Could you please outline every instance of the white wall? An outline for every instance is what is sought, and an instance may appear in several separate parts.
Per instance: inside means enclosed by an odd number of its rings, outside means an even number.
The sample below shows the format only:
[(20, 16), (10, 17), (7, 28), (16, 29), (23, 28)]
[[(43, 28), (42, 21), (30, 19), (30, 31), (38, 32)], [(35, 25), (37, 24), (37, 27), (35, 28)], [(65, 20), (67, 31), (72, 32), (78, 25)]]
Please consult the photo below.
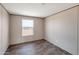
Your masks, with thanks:
[(4, 8), (0, 5), (0, 54), (4, 54), (9, 45), (9, 15)]
[[(43, 20), (39, 18), (27, 17), (19, 16), (15, 15), (11, 15), (10, 18), (10, 37), (11, 35), (10, 40), (11, 38), (10, 44), (13, 45), (11, 44), (16, 44), (26, 42), (32, 41), (36, 40), (43, 39)], [(29, 19), (33, 19), (34, 21), (34, 35), (32, 36), (28, 36), (22, 37), (22, 18)]]
[(48, 16), (45, 20), (45, 39), (52, 43), (65, 50), (72, 54), (77, 54), (77, 7), (70, 9), (62, 12), (55, 15), (53, 15), (49, 17)]

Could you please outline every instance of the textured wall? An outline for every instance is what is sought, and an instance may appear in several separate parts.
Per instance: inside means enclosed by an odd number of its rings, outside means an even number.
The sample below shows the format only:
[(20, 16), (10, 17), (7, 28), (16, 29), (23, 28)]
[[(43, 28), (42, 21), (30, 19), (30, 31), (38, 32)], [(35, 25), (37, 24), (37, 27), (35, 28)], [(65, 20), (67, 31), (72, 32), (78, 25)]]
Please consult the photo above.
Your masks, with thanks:
[(48, 16), (45, 20), (45, 39), (54, 44), (67, 51), (71, 53), (72, 54), (77, 54), (77, 7), (74, 7), (74, 8), (64, 11), (55, 15), (53, 15), (49, 17)]
[(78, 5), (77, 13), (77, 17), (78, 23), (77, 21), (78, 27), (78, 56), (79, 54), (79, 7)]
[(1, 32), (2, 30), (1, 29), (2, 25), (1, 27), (2, 22), (1, 21), (2, 21), (1, 18), (1, 5), (0, 7), (0, 55), (2, 52), (1, 47), (2, 47), (1, 43), (2, 44), (1, 40), (2, 42), (1, 37), (2, 39)]
[[(10, 43), (13, 44), (21, 43), (26, 42), (32, 41), (36, 40), (43, 39), (43, 20), (39, 18), (27, 17), (20, 16), (12, 15), (11, 14), (10, 21), (10, 36), (11, 34), (10, 39), (11, 39)], [(29, 20), (31, 19), (34, 20), (34, 35), (30, 36), (26, 36), (22, 37), (22, 20), (23, 18)]]
[(4, 54), (4, 53), (8, 47), (9, 43), (9, 15), (4, 8), (0, 5), (0, 54)]

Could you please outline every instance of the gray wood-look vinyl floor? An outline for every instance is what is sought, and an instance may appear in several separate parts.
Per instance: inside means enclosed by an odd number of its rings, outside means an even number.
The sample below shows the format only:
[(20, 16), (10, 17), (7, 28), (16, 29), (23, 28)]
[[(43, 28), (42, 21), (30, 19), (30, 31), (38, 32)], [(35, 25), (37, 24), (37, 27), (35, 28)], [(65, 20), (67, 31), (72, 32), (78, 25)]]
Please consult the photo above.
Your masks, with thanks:
[(5, 55), (71, 55), (71, 54), (67, 52), (64, 50), (63, 50), (56, 46), (50, 43), (45, 40), (38, 40), (36, 41), (25, 43), (20, 44), (16, 45), (10, 46), (5, 53)]

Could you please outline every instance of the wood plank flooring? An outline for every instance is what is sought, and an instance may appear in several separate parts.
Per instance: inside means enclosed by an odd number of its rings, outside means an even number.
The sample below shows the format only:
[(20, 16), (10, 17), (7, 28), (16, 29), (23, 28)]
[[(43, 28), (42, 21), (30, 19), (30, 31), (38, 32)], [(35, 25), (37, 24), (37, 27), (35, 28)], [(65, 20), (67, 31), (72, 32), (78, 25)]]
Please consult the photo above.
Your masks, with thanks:
[(6, 52), (5, 55), (71, 55), (71, 54), (65, 51), (54, 45), (50, 43), (45, 40), (39, 40), (37, 41), (36, 41), (25, 43), (12, 46), (9, 47)]

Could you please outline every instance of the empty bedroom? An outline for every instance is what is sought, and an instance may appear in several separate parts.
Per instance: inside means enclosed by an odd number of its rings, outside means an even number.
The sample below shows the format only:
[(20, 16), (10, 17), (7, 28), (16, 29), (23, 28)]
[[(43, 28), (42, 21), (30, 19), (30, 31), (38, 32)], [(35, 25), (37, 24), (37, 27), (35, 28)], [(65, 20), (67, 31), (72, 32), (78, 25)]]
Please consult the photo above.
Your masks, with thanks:
[(79, 55), (79, 4), (77, 3), (0, 3), (0, 55)]

